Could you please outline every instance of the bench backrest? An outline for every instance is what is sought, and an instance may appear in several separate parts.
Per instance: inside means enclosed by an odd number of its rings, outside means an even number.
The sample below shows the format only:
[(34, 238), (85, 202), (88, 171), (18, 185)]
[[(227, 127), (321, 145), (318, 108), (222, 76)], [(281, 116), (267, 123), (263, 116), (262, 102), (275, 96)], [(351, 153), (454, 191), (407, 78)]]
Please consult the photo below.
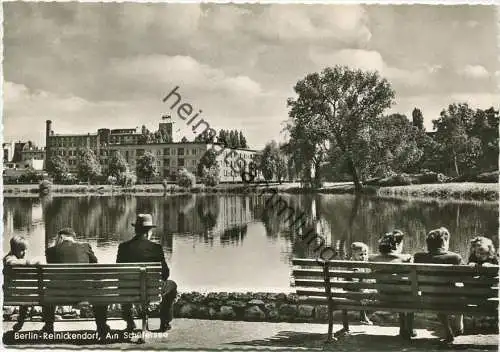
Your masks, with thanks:
[(292, 262), (294, 266), (293, 272), (294, 282), (298, 295), (309, 301), (327, 304), (329, 299), (338, 309), (347, 309), (360, 310), (364, 308), (392, 311), (414, 311), (459, 312), (474, 314), (496, 313), (498, 309), (498, 267), (478, 267), (432, 264), (406, 264), (340, 261), (321, 262), (313, 259), (294, 259)]
[(51, 304), (69, 305), (80, 302), (86, 302), (98, 304), (129, 303), (145, 302), (156, 299), (160, 293), (161, 283), (161, 263), (127, 263), (125, 264), (50, 264), (35, 266), (16, 266), (4, 268), (4, 280), (3, 289), (5, 305), (31, 304), (32, 305)]

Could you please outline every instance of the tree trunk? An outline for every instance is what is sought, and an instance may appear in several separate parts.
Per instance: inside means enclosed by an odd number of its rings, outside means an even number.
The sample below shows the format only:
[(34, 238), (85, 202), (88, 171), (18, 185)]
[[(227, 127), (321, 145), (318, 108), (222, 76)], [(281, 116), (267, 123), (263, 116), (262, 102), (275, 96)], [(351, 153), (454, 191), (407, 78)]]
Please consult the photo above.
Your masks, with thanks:
[(348, 161), (348, 168), (350, 169), (353, 179), (355, 190), (356, 193), (361, 192), (362, 188), (362, 184), (359, 178), (359, 176), (353, 161), (349, 156)]
[(460, 176), (459, 170), (458, 166), (457, 157), (455, 150), (453, 150), (453, 157), (455, 170), (457, 177)]

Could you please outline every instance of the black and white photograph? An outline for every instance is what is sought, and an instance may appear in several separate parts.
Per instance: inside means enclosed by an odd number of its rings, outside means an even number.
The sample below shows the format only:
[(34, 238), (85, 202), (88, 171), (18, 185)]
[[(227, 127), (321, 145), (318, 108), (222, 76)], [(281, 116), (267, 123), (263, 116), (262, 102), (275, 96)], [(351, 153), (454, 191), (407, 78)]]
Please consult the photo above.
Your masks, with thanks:
[(72, 2), (2, 1), (2, 116), (3, 308), (2, 341), (4, 350), (76, 350), (389, 351), (498, 351), (499, 221), (500, 10), (496, 4), (316, 2), (220, 3), (210, 2)]

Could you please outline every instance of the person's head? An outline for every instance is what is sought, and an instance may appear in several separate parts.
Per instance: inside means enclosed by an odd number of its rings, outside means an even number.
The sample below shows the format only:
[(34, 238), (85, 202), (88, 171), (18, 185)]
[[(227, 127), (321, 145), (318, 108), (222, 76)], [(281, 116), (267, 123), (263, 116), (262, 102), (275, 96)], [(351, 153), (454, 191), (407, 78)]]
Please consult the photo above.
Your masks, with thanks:
[(384, 234), (379, 240), (379, 251), (381, 254), (396, 253), (401, 253), (403, 248), (403, 243), (404, 233), (399, 230), (394, 230)]
[(134, 227), (136, 235), (145, 235), (149, 236), (152, 232), (152, 229), (156, 227), (157, 226), (153, 224), (153, 219), (151, 214), (138, 214), (136, 218), (136, 222), (131, 225), (134, 226)]
[(75, 240), (76, 235), (75, 231), (71, 228), (67, 227), (69, 228), (64, 228), (59, 231), (58, 234), (56, 241), (56, 245), (58, 245), (66, 241), (69, 241), (74, 242)]
[(426, 241), (427, 248), (428, 252), (444, 251), (448, 251), (449, 247), (449, 243), (450, 235), (449, 231), (444, 227), (440, 227), (440, 228), (432, 230), (427, 234)]
[(24, 258), (26, 253), (27, 247), (28, 244), (26, 239), (23, 236), (17, 235), (13, 237), (12, 237), (10, 241), (10, 252), (14, 255), (19, 259), (20, 259)]
[(368, 256), (369, 250), (368, 246), (364, 243), (360, 242), (353, 242), (351, 245), (351, 256), (352, 260), (357, 261), (368, 261)]
[(470, 253), (476, 260), (480, 262), (484, 262), (489, 259), (494, 257), (496, 252), (495, 247), (492, 240), (486, 237), (482, 236), (477, 236), (472, 238), (470, 248)]

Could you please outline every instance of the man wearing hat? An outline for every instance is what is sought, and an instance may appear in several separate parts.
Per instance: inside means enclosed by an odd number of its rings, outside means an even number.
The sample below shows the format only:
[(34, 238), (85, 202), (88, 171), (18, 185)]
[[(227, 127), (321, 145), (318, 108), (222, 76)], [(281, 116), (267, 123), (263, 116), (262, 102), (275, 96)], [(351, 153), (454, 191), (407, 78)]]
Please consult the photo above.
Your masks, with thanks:
[[(152, 229), (156, 227), (153, 223), (152, 214), (138, 214), (135, 221), (132, 225), (135, 229), (135, 235), (131, 240), (121, 243), (118, 248), (117, 263), (144, 262), (161, 262), (162, 268), (162, 278), (164, 282), (162, 293), (162, 299), (160, 305), (160, 314), (161, 318), (160, 331), (165, 332), (171, 328), (170, 323), (173, 318), (173, 304), (177, 294), (177, 286), (174, 281), (168, 280), (170, 271), (165, 259), (162, 247), (158, 244), (149, 240), (152, 233)], [(127, 323), (126, 331), (132, 332), (136, 327), (132, 317), (131, 304), (123, 304), (122, 309), (123, 318)]]
[[(97, 263), (97, 259), (89, 243), (78, 242), (75, 240), (76, 234), (72, 228), (63, 228), (58, 233), (56, 240), (55, 245), (46, 249), (46, 260), (48, 264), (55, 263)], [(107, 315), (107, 305), (94, 305), (93, 308), (99, 338), (103, 340), (110, 329), (106, 323)], [(49, 333), (54, 332), (55, 309), (55, 305), (46, 305), (42, 307), (42, 313), (45, 324), (42, 330)]]

